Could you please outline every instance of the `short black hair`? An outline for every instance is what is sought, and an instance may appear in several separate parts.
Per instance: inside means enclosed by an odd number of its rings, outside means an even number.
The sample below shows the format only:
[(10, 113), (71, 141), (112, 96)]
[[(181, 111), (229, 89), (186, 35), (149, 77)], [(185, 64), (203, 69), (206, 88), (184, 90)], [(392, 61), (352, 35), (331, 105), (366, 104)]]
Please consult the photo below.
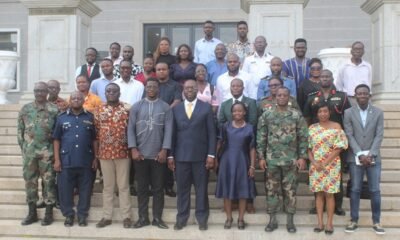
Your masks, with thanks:
[(285, 86), (280, 86), (277, 90), (277, 91), (281, 89), (285, 89), (287, 92), (290, 97), (290, 92), (289, 88), (288, 88)]
[(237, 23), (237, 27), (240, 25), (246, 25), (248, 28), (248, 25), (246, 21), (240, 21)]
[(370, 93), (370, 87), (368, 85), (364, 84), (360, 84), (356, 86), (355, 89), (355, 94), (359, 88), (367, 88), (368, 89), (368, 93)]
[(118, 42), (114, 42), (110, 44), (109, 48), (113, 47), (111, 46), (113, 45), (117, 45), (121, 50), (121, 46)]
[(127, 62), (131, 65), (129, 66), (132, 67), (132, 62), (129, 60), (122, 60), (119, 65), (120, 66), (121, 66), (123, 62)]
[(149, 77), (146, 82), (148, 83), (151, 82), (156, 82), (159, 87), (159, 80), (158, 79), (153, 77)]
[(192, 50), (190, 46), (186, 44), (181, 44), (178, 48), (176, 54), (176, 59), (177, 63), (180, 63), (181, 62), (181, 58), (179, 54), (180, 50), (184, 47), (188, 49), (188, 55), (187, 60), (191, 62), (192, 62), (194, 58)]
[(320, 111), (318, 110), (325, 107), (327, 107), (329, 110), (329, 104), (328, 103), (324, 101), (320, 101), (315, 107), (316, 107), (316, 112)]
[(112, 82), (112, 83), (107, 84), (105, 88), (106, 89), (111, 86), (116, 86), (120, 92), (120, 86), (117, 84)]
[(93, 47), (89, 47), (84, 51), (87, 52), (89, 50), (93, 50), (96, 54), (97, 56), (98, 52), (97, 49)]
[(215, 25), (215, 23), (214, 22), (210, 20), (206, 20), (204, 23), (204, 25), (208, 23), (213, 25), (214, 27)]
[(233, 103), (231, 107), (231, 114), (233, 112), (233, 108), (237, 105), (241, 105), (247, 114), (248, 110), (246, 106), (243, 102), (239, 101), (234, 103)]
[(311, 65), (315, 63), (319, 63), (321, 66), (322, 68), (323, 66), (322, 61), (318, 58), (312, 58), (309, 63), (308, 66), (311, 67)]
[(107, 58), (103, 58), (102, 61), (108, 61), (112, 64), (110, 65), (113, 65), (113, 61), (111, 59)]
[(276, 76), (272, 76), (268, 79), (268, 83), (269, 82), (273, 80), (277, 80), (281, 83), (282, 87), (284, 83), (283, 81), (280, 77)]
[(360, 41), (356, 41), (352, 43), (351, 48), (352, 48), (357, 44), (362, 44), (363, 46), (364, 47), (365, 47), (364, 43)]
[(88, 82), (90, 83), (90, 81), (87, 75), (83, 74), (78, 75), (75, 79), (75, 81), (79, 78), (83, 78)]
[(297, 38), (294, 43), (295, 46), (297, 43), (305, 43), (306, 47), (307, 46), (307, 42), (306, 39), (302, 38)]

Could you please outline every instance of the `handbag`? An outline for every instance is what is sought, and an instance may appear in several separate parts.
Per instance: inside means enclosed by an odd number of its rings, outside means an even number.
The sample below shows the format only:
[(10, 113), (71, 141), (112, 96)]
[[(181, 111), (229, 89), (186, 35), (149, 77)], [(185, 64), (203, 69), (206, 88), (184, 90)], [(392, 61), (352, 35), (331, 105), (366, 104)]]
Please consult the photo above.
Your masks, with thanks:
[[(363, 181), (361, 188), (360, 195), (360, 199), (370, 199), (370, 194), (369, 190), (368, 183), (367, 181)], [(351, 179), (350, 178), (347, 182), (346, 197), (350, 198), (351, 194), (351, 187), (352, 187), (351, 183)]]

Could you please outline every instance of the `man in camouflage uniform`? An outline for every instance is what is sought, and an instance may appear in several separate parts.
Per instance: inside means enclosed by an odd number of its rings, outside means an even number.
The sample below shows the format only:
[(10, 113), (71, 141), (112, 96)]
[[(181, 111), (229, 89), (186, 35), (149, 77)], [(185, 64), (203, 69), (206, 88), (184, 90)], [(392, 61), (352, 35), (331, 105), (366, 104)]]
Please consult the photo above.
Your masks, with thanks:
[(29, 208), (28, 216), (20, 223), (23, 225), (28, 225), (38, 221), (36, 207), (36, 203), (38, 200), (38, 180), (39, 176), (43, 179), (45, 196), (44, 201), (46, 205), (45, 217), (42, 221), (41, 225), (48, 225), (52, 223), (53, 219), (53, 206), (55, 202), (55, 173), (52, 166), (53, 162), (53, 147), (51, 134), (58, 112), (57, 106), (47, 101), (48, 87), (46, 83), (42, 82), (37, 82), (34, 87), (34, 91), (35, 101), (27, 104), (20, 110), (18, 118), (18, 143), (21, 149), (23, 158), (23, 175), (25, 182), (26, 198)]
[(284, 201), (284, 208), (287, 213), (287, 231), (291, 233), (296, 233), (296, 228), (293, 222), (293, 217), (296, 211), (296, 192), (298, 184), (297, 181), (298, 169), (305, 169), (306, 163), (308, 142), (307, 144), (308, 130), (305, 120), (300, 112), (292, 108), (288, 108), (289, 94), (289, 89), (285, 87), (278, 88), (276, 98), (277, 106), (273, 110), (264, 112), (259, 119), (257, 135), (257, 150), (260, 168), (266, 171), (267, 179), (266, 183), (267, 193), (267, 212), (270, 216), (270, 220), (265, 229), (266, 232), (271, 232), (278, 228), (278, 223), (276, 217), (280, 203), (279, 196), (281, 190), (283, 191)]
[[(326, 69), (321, 72), (320, 79), (320, 85), (321, 87), (319, 91), (310, 94), (308, 98), (304, 107), (304, 116), (307, 121), (308, 125), (318, 122), (317, 113), (317, 105), (321, 102), (327, 103), (330, 111), (330, 120), (339, 123), (343, 129), (343, 122), (344, 114), (345, 110), (351, 107), (347, 94), (345, 92), (337, 91), (333, 83), (333, 79), (332, 72)], [(346, 212), (342, 209), (343, 197), (343, 185), (341, 179), (340, 186), (340, 191), (334, 194), (335, 200), (335, 214), (340, 216), (344, 216)], [(345, 164), (346, 155), (347, 151), (342, 151), (340, 155), (342, 165), (341, 170), (344, 171), (346, 162)], [(310, 209), (310, 214), (316, 214), (316, 208)]]

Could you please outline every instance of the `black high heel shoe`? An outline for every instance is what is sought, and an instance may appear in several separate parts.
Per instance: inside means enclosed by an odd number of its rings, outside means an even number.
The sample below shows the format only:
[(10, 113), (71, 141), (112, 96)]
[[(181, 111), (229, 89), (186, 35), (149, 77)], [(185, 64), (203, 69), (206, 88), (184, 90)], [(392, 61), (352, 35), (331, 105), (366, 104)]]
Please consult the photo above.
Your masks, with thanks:
[(232, 218), (230, 219), (226, 219), (224, 226), (224, 229), (230, 229), (232, 225), (233, 219)]
[(245, 224), (244, 220), (238, 220), (238, 229), (240, 230), (244, 230), (245, 228)]

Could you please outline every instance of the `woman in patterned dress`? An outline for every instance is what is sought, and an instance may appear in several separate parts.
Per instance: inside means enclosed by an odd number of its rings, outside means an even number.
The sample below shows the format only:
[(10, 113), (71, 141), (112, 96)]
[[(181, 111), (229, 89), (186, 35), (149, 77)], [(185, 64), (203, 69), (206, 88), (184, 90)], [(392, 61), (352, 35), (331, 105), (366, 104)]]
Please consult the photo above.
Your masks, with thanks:
[[(340, 191), (339, 187), (341, 175), (340, 171), (341, 161), (339, 156), (340, 152), (348, 147), (348, 142), (344, 132), (339, 124), (329, 120), (330, 114), (328, 106), (325, 102), (321, 102), (318, 106), (317, 111), (319, 122), (314, 124), (309, 127), (309, 144), (308, 153), (311, 164), (309, 172), (309, 184), (310, 190), (316, 194), (316, 205), (318, 222), (318, 226), (313, 231), (318, 233), (324, 231), (328, 235), (333, 234), (333, 218), (335, 206), (334, 194)], [(326, 201), (327, 215), (327, 223), (324, 227), (323, 216), (323, 210), (325, 201)]]

